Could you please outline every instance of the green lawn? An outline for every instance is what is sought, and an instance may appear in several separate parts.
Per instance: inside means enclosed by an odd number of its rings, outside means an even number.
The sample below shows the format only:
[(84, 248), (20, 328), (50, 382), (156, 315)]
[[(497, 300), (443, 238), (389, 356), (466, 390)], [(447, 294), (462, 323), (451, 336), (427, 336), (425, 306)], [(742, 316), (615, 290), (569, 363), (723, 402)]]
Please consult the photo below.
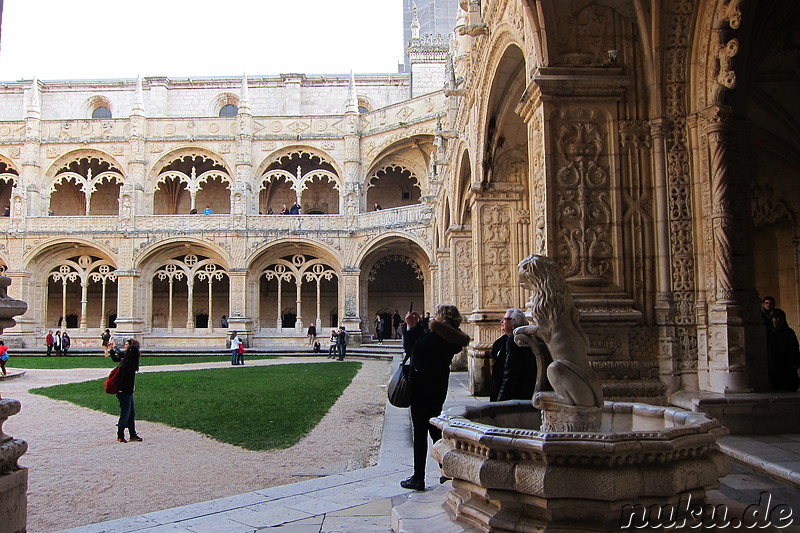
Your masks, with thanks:
[[(59, 369), (82, 368), (113, 368), (117, 364), (110, 359), (102, 356), (51, 357), (37, 356), (12, 356), (8, 360), (7, 366), (14, 368), (27, 369)], [(225, 361), (230, 362), (230, 354), (221, 354), (217, 356), (150, 356), (142, 355), (140, 359), (140, 366), (146, 366), (169, 365)], [(244, 361), (262, 359), (273, 359), (277, 356), (250, 356), (246, 354)]]
[[(137, 419), (163, 423), (170, 426), (194, 430), (220, 441), (251, 450), (260, 450), (288, 448), (297, 442), (314, 427), (346, 388), (361, 367), (361, 362), (302, 363), (268, 366), (145, 373), (137, 375), (135, 398)], [(117, 398), (102, 391), (102, 379), (35, 389), (30, 392), (114, 415), (120, 413)], [(114, 429), (109, 427), (110, 439)]]

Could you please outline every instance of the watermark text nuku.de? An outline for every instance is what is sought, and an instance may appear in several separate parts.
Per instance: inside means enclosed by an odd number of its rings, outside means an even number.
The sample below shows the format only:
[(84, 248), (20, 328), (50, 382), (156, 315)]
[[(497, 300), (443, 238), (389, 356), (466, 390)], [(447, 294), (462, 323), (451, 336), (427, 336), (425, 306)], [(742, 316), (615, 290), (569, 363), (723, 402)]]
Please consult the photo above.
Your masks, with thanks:
[(759, 502), (747, 506), (741, 516), (731, 516), (728, 507), (722, 503), (717, 505), (693, 503), (691, 493), (682, 494), (677, 506), (669, 504), (661, 505), (657, 504), (646, 506), (639, 504), (628, 504), (623, 506), (620, 525), (621, 529), (648, 529), (659, 528), (668, 529), (701, 528), (705, 529), (726, 528), (758, 529), (772, 526), (779, 529), (793, 525), (793, 509), (787, 504), (774, 502), (771, 494), (765, 491), (760, 494)]

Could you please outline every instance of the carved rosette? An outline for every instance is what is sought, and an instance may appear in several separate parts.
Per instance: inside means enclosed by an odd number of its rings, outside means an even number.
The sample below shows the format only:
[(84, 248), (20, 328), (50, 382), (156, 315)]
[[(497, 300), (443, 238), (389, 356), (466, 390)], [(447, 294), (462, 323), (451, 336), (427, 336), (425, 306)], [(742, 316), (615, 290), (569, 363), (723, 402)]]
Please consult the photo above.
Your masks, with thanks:
[(560, 268), (565, 277), (600, 277), (609, 279), (613, 276), (611, 260), (612, 250), (612, 225), (611, 184), (610, 176), (604, 161), (604, 141), (600, 123), (590, 120), (582, 121), (562, 122), (555, 130), (555, 144), (558, 150), (559, 164), (555, 177), (556, 221), (558, 236), (557, 248)]

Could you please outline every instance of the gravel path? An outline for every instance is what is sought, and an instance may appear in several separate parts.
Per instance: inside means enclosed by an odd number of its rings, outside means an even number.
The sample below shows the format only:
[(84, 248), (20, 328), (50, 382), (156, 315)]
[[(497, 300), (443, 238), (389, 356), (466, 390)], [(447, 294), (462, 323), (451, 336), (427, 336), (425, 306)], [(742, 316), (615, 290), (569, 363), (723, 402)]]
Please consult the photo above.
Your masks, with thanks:
[[(224, 497), (373, 465), (377, 462), (386, 400), (385, 385), (388, 381), (390, 364), (385, 361), (364, 361), (361, 371), (317, 426), (294, 447), (277, 451), (250, 451), (216, 441), (193, 431), (172, 428), (161, 424), (137, 421), (137, 429), (145, 442), (121, 444), (116, 442), (116, 417), (29, 393), (30, 388), (95, 379), (107, 375), (108, 369), (29, 370), (24, 377), (2, 382), (0, 392), (4, 397), (20, 399), (23, 411), (7, 420), (3, 428), (7, 434), (27, 441), (30, 449), (20, 460), (21, 466), (29, 467), (28, 532), (47, 532)], [(171, 366), (143, 367), (142, 372), (230, 367), (228, 362)], [(308, 362), (337, 364), (320, 358), (293, 358), (247, 362), (252, 366)], [(229, 401), (223, 397), (214, 401)]]

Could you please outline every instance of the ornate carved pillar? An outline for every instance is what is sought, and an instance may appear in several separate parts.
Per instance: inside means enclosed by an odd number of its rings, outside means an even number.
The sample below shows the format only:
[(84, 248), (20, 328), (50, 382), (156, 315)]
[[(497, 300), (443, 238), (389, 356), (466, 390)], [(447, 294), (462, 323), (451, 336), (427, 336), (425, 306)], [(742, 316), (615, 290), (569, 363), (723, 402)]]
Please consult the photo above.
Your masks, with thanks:
[[(248, 273), (247, 269), (228, 269), (230, 293), (229, 291), (229, 310), (228, 319), (229, 329), (237, 331), (244, 340), (252, 333), (253, 325), (252, 317), (247, 316), (247, 310), (250, 304), (247, 298), (247, 293)], [(257, 291), (252, 294), (258, 295)]]
[[(623, 366), (631, 364), (630, 347), (632, 327), (641, 322), (641, 313), (635, 310), (633, 296), (624, 288), (635, 282), (632, 269), (626, 263), (626, 235), (636, 234), (636, 228), (629, 216), (631, 207), (643, 210), (641, 177), (641, 165), (633, 159), (636, 166), (622, 164), (619, 105), (628, 81), (620, 68), (577, 68), (543, 67), (537, 69), (516, 110), (528, 124), (531, 196), (529, 219), (531, 253), (545, 254), (555, 260), (571, 287), (575, 303), (581, 314), (581, 321), (589, 339), (593, 366), (605, 361), (614, 361)], [(643, 135), (647, 136), (646, 125), (639, 125)]]
[(473, 340), (468, 353), (468, 365), (470, 376), (470, 391), (476, 395), (488, 395), (491, 382), (491, 364), (489, 353), (492, 344), (501, 334), (499, 321), (507, 308), (520, 306), (521, 302), (515, 301), (516, 291), (516, 266), (521, 258), (516, 257), (517, 244), (515, 240), (515, 201), (509, 201), (509, 196), (518, 200), (521, 188), (518, 184), (504, 183), (498, 184), (472, 196), (472, 249), (473, 303), (472, 314), (468, 317), (473, 329)]
[(116, 270), (117, 277), (118, 297), (117, 307), (116, 330), (116, 335), (123, 339), (132, 338), (136, 338), (141, 341), (144, 323), (143, 319), (135, 314), (142, 311), (141, 299), (137, 297), (136, 284), (140, 281), (141, 273), (133, 269), (123, 270)]
[(343, 303), (339, 313), (340, 319), (340, 325), (344, 325), (349, 335), (349, 340), (348, 345), (358, 346), (362, 343), (361, 326), (361, 320), (359, 314), (358, 302), (361, 301), (360, 288), (359, 282), (361, 271), (358, 267), (345, 267), (340, 274), (339, 292), (340, 294), (339, 301)]
[(743, 205), (743, 198), (750, 198), (742, 193), (746, 165), (736, 165), (734, 159), (737, 150), (731, 110), (725, 106), (712, 106), (700, 112), (701, 156), (707, 164), (706, 184), (700, 186), (707, 191), (708, 214), (705, 220), (707, 253), (710, 257), (706, 274), (709, 279), (708, 336), (708, 388), (718, 392), (744, 392), (751, 388), (751, 371), (748, 367), (748, 358), (763, 357), (764, 350), (763, 341), (755, 342), (756, 318), (744, 316), (751, 312), (752, 301), (756, 301), (751, 272), (746, 267), (750, 258), (745, 220), (749, 205)]

